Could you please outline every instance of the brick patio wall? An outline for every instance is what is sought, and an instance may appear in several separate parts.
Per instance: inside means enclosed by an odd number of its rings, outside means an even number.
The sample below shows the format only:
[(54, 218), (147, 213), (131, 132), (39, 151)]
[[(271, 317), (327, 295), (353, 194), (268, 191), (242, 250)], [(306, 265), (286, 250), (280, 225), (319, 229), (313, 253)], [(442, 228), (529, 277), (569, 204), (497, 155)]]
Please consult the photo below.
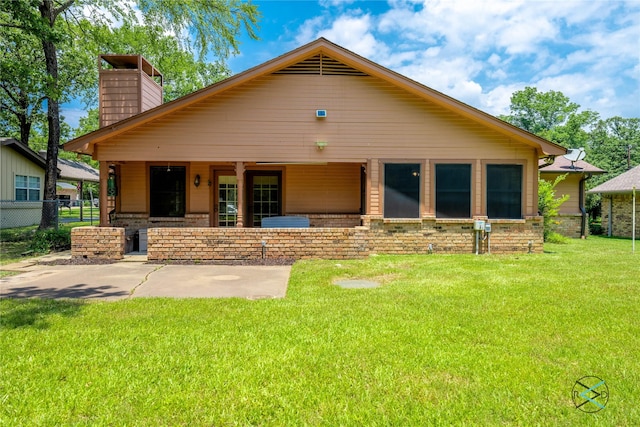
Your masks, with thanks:
[(71, 232), (71, 255), (75, 258), (104, 259), (118, 260), (123, 258), (125, 247), (125, 229), (118, 227), (98, 227), (88, 226), (73, 228)]
[[(475, 253), (475, 236), (472, 219), (458, 220), (448, 220), (429, 218), (410, 220), (367, 216), (362, 218), (364, 226), (344, 228), (275, 228), (271, 229), (253, 228), (169, 227), (148, 227), (148, 260), (153, 261), (178, 260), (235, 260), (268, 258), (321, 259), (344, 259), (361, 258), (374, 254)], [(492, 230), (489, 239), (480, 240), (479, 253), (542, 253), (543, 228), (541, 216), (520, 220), (491, 220)], [(73, 243), (72, 256), (106, 257), (110, 254), (115, 258), (121, 258), (125, 247), (125, 228), (84, 227), (82, 232), (75, 232), (72, 236)], [(109, 239), (114, 230), (119, 230), (117, 239)]]
[(275, 258), (291, 258), (296, 259), (319, 258), (342, 259), (362, 258), (368, 256), (366, 230), (359, 228), (305, 228), (301, 229), (279, 228), (264, 229), (260, 228), (152, 228), (148, 230), (148, 259), (156, 261), (173, 260), (233, 260)]

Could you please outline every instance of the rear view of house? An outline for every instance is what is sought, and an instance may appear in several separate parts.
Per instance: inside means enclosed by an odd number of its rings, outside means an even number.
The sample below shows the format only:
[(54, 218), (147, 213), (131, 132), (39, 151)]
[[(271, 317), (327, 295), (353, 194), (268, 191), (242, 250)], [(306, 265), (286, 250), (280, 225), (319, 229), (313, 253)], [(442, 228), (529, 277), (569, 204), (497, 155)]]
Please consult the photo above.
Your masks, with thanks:
[[(64, 149), (89, 154), (101, 162), (101, 227), (75, 231), (74, 255), (119, 257), (135, 232), (147, 234), (149, 259), (215, 259), (272, 257), (276, 256), (346, 258), (378, 253), (474, 252), (525, 252), (542, 248), (542, 223), (537, 211), (538, 160), (542, 157), (564, 154), (566, 150), (387, 69), (326, 40), (322, 38), (254, 68), (172, 102), (128, 109), (123, 107), (119, 121), (113, 122), (114, 98), (101, 109), (103, 128), (67, 143)], [(132, 71), (160, 91), (161, 82), (152, 80), (157, 71), (141, 59), (113, 65), (112, 74)], [(289, 217), (304, 218), (310, 227), (290, 228)], [(279, 228), (265, 228), (265, 218), (284, 217)], [(127, 89), (144, 98), (143, 87)], [(479, 220), (491, 225), (478, 232)], [(121, 88), (117, 79), (110, 84)]]

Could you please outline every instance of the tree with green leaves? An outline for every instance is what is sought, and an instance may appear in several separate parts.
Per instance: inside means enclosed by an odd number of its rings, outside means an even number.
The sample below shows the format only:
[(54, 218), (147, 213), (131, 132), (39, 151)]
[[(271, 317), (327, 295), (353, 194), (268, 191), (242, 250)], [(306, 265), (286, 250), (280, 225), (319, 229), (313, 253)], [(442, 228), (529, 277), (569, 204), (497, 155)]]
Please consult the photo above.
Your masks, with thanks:
[[(143, 24), (153, 36), (159, 37), (168, 31), (172, 32), (184, 46), (192, 46), (201, 58), (210, 52), (224, 61), (231, 53), (238, 53), (238, 36), (243, 27), (254, 39), (258, 13), (255, 5), (237, 0), (226, 0), (195, 2), (187, 2), (155, 0), (140, 0), (129, 2), (114, 0), (14, 0), (0, 3), (0, 28), (17, 30), (40, 45), (44, 63), (44, 83), (43, 91), (47, 108), (47, 165), (45, 173), (44, 200), (54, 200), (56, 195), (57, 161), (60, 139), (60, 101), (64, 95), (65, 87), (60, 84), (59, 52), (88, 35), (75, 33), (74, 24), (86, 19), (93, 25), (109, 25), (113, 22)], [(55, 204), (44, 203), (40, 229), (55, 226)]]
[(522, 90), (514, 92), (511, 98), (510, 113), (499, 118), (532, 133), (568, 148), (584, 147), (588, 140), (588, 129), (598, 118), (598, 114), (589, 110), (579, 112), (580, 106), (573, 102), (561, 92), (556, 91), (540, 92), (534, 87), (526, 87)]
[(589, 145), (590, 151), (590, 162), (607, 171), (607, 175), (594, 179), (593, 186), (618, 175), (639, 164), (640, 164), (640, 118), (624, 118), (618, 116), (598, 121), (590, 133)]

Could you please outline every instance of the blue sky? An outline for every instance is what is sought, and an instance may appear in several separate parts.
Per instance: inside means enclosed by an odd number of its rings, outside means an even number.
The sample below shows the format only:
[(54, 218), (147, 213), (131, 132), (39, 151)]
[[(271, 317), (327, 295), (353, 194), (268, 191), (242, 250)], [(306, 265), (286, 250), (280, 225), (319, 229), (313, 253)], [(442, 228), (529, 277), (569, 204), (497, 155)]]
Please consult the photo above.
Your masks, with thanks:
[(511, 94), (528, 86), (534, 86), (543, 91), (553, 90), (562, 92), (581, 107), (599, 112), (603, 118), (619, 115), (625, 117), (640, 117), (640, 1), (572, 0), (536, 1), (467, 0), (383, 1), (320, 0), (316, 1), (255, 1), (262, 14), (258, 42), (242, 37), (241, 54), (228, 62), (234, 74), (259, 64), (322, 36), (354, 52), (417, 81), (494, 115), (507, 113)]
[[(559, 90), (583, 108), (597, 111), (604, 118), (615, 116), (640, 117), (640, 0), (622, 1), (594, 0), (519, 0), (509, 1), (497, 0), (353, 1), (347, 0), (291, 1), (255, 0), (262, 15), (259, 32), (260, 40), (252, 40), (242, 33), (240, 54), (228, 61), (233, 72), (238, 73), (298, 47), (322, 36), (354, 52), (430, 87), (494, 115), (507, 114), (512, 93), (532, 85), (542, 91)], [(74, 127), (80, 111), (71, 108), (62, 112)]]

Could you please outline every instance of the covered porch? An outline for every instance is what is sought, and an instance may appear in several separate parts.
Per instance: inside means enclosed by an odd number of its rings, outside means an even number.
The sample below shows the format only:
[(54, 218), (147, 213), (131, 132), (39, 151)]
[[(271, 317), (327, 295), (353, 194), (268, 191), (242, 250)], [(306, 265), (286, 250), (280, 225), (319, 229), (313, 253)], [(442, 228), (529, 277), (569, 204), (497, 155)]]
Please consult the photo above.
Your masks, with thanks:
[(366, 197), (367, 192), (366, 163), (281, 163), (231, 162), (217, 163), (195, 162), (105, 162), (101, 167), (101, 226), (124, 227), (129, 234), (143, 228), (160, 227), (199, 227), (244, 228), (261, 227), (263, 218), (278, 216), (300, 216), (308, 218), (310, 227), (353, 227), (361, 225), (361, 216), (367, 212)]

